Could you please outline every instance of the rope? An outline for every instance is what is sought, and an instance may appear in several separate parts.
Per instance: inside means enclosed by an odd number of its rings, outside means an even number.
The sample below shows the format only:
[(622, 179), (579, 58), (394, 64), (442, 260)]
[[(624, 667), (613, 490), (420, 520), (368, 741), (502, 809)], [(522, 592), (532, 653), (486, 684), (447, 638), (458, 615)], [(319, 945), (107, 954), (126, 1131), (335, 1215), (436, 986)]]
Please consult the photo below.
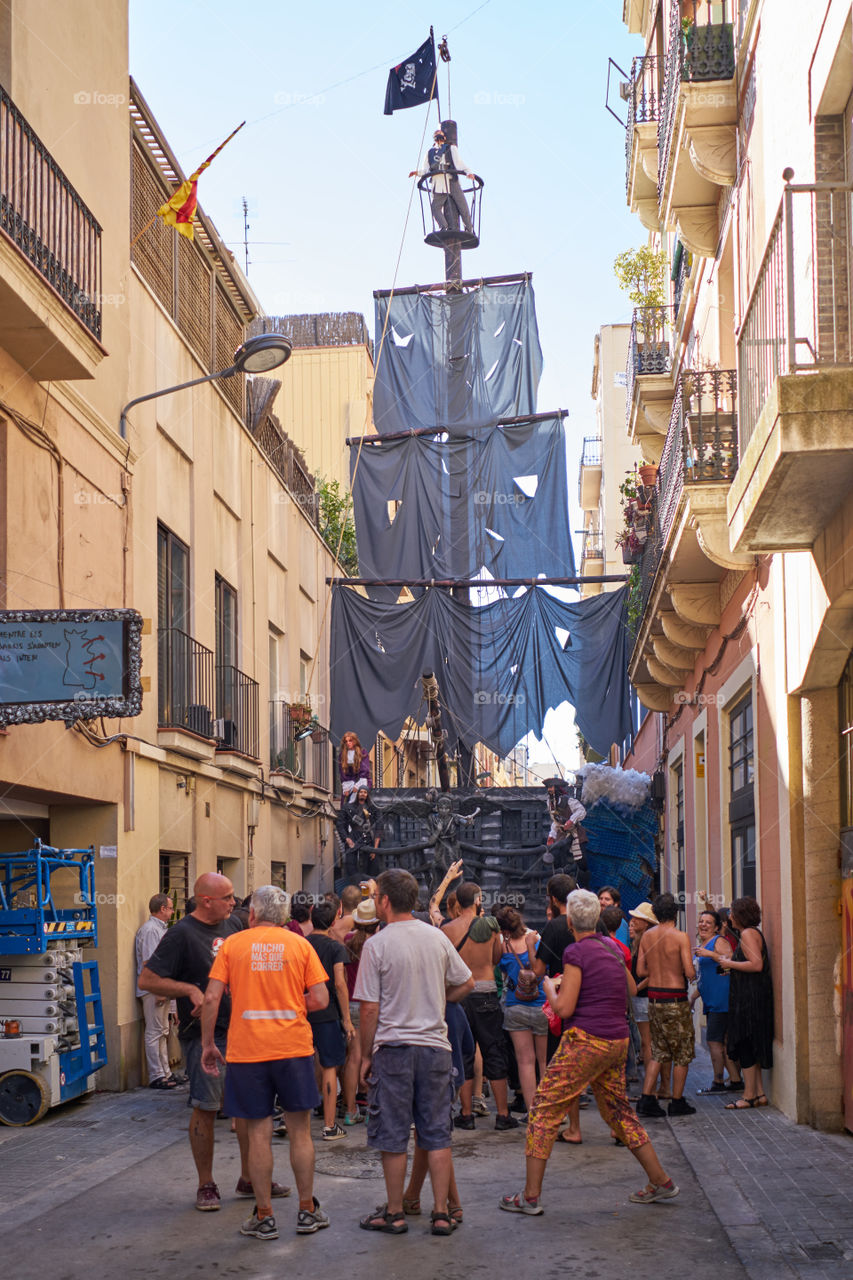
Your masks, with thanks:
[(64, 490), (63, 459), (61, 451), (44, 429), (44, 419), (46, 415), (49, 392), (48, 388), (42, 425), (32, 422), (11, 406), (0, 400), (0, 408), (30, 441), (50, 454), (56, 464), (57, 472), (57, 577), (59, 608), (65, 609), (64, 564)]

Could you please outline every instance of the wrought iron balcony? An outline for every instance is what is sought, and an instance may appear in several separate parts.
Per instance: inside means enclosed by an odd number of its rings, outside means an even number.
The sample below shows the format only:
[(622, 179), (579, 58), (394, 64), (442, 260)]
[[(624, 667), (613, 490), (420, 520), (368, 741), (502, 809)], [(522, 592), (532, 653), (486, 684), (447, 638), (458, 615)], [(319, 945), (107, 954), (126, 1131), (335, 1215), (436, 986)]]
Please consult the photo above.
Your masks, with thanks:
[(221, 749), (237, 752), (253, 758), (259, 758), (259, 687), (257, 682), (232, 665), (217, 665), (215, 669), (216, 683), (216, 698), (217, 740)]
[(300, 780), (305, 778), (306, 741), (294, 742), (294, 725), (287, 702), (276, 700), (269, 702), (270, 730), (270, 771), (285, 771)]
[(578, 490), (579, 494), (579, 505), (582, 510), (590, 511), (597, 510), (600, 500), (602, 467), (601, 436), (585, 438), (579, 468)]
[(585, 564), (590, 561), (604, 561), (604, 544), (603, 535), (600, 530), (586, 530), (584, 534), (581, 555), (581, 563), (582, 571)]
[(659, 72), (661, 60), (652, 54), (633, 58), (628, 90), (626, 136), (626, 193), (629, 206), (642, 214), (641, 205), (656, 198), (657, 148), (657, 123), (659, 116)]
[(214, 654), (179, 628), (163, 628), (158, 633), (158, 722), (161, 727), (184, 729), (204, 738), (212, 739), (214, 735), (213, 717), (214, 697)]
[(722, 22), (712, 21), (717, 5), (693, 0), (691, 16), (683, 16), (684, 4), (672, 4), (658, 123), (658, 197), (661, 220), (668, 229), (677, 227), (685, 245), (704, 256), (715, 252), (718, 231), (716, 206), (720, 187), (734, 182), (736, 159), (735, 126), (738, 108), (734, 86), (735, 58), (733, 23), (726, 21), (727, 5), (722, 3)]
[[(632, 668), (637, 687), (646, 705), (655, 705), (656, 696), (666, 701), (666, 688), (678, 687), (678, 671), (690, 668), (689, 648), (684, 639), (685, 622), (676, 618), (662, 634), (657, 623), (662, 612), (672, 619), (671, 606), (663, 603), (663, 586), (697, 584), (701, 590), (720, 579), (722, 568), (736, 566), (728, 551), (725, 496), (737, 469), (737, 378), (735, 370), (686, 370), (677, 381), (669, 427), (659, 465), (653, 504), (653, 519), (640, 562), (640, 622)], [(658, 684), (657, 693), (647, 692)], [(638, 668), (644, 677), (636, 680)]]
[(782, 550), (810, 547), (853, 482), (853, 451), (849, 448), (853, 426), (853, 327), (850, 308), (853, 261), (853, 186), (787, 183), (738, 334), (740, 450), (743, 465), (730, 497), (733, 542), (751, 550)]
[(633, 314), (626, 369), (626, 420), (629, 437), (635, 443), (640, 444), (650, 461), (656, 461), (659, 457), (671, 410), (673, 389), (671, 380), (674, 348), (673, 333), (674, 309), (669, 306), (636, 308)]
[(101, 338), (101, 227), (54, 159), (0, 85), (0, 226), (29, 261), (59, 295), (96, 339)]

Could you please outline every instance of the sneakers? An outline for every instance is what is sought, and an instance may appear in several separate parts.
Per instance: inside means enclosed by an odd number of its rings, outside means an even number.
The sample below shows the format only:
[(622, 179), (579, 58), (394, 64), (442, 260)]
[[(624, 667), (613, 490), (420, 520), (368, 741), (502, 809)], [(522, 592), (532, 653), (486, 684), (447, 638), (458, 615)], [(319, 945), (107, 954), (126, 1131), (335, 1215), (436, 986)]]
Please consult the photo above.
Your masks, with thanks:
[(668, 1114), (670, 1117), (677, 1116), (691, 1115), (696, 1113), (696, 1108), (689, 1103), (683, 1097), (678, 1099), (674, 1099), (669, 1102), (668, 1109)]
[(344, 1113), (343, 1122), (345, 1126), (353, 1126), (364, 1122), (365, 1118), (363, 1114), (357, 1108), (354, 1114)]
[(322, 1209), (316, 1197), (313, 1197), (313, 1210), (300, 1209), (298, 1213), (296, 1231), (300, 1234), (311, 1234), (330, 1225), (330, 1220), (328, 1216)]
[(148, 1089), (167, 1091), (171, 1091), (179, 1086), (177, 1081), (172, 1082), (171, 1078), (160, 1077), (149, 1082)]
[(497, 1114), (494, 1128), (499, 1131), (506, 1131), (516, 1129), (520, 1127), (519, 1120), (509, 1114), (505, 1115)]
[(724, 1081), (713, 1081), (711, 1085), (697, 1090), (697, 1096), (724, 1093), (728, 1091), (727, 1087)]
[(542, 1215), (543, 1211), (538, 1197), (531, 1201), (525, 1197), (522, 1189), (513, 1195), (500, 1197), (499, 1206), (502, 1210), (534, 1216)]
[(508, 1111), (511, 1113), (527, 1113), (527, 1106), (523, 1096), (519, 1093), (516, 1093), (515, 1096), (508, 1106)]
[(221, 1201), (219, 1189), (215, 1182), (208, 1182), (198, 1188), (195, 1206), (198, 1211), (215, 1211), (220, 1209), (221, 1205)]
[(458, 1129), (465, 1130), (475, 1130), (475, 1125), (474, 1114), (466, 1115), (460, 1112), (453, 1118), (453, 1126)]
[[(472, 1105), (472, 1111), (475, 1116), (487, 1116), (489, 1113), (485, 1098), (481, 1095), (473, 1096)], [(510, 1110), (514, 1109), (511, 1105)]]
[(278, 1238), (279, 1234), (274, 1217), (270, 1216), (259, 1219), (257, 1213), (257, 1206), (255, 1206), (251, 1217), (244, 1221), (239, 1229), (241, 1235), (253, 1237), (262, 1240), (273, 1240)]
[(661, 1106), (657, 1099), (654, 1095), (643, 1094), (637, 1103), (636, 1108), (636, 1114), (641, 1118), (664, 1118), (667, 1114)]
[(284, 1139), (288, 1138), (288, 1133), (286, 1125), (282, 1119), (274, 1123), (273, 1134), (276, 1137)]
[(347, 1137), (346, 1130), (339, 1124), (336, 1121), (332, 1126), (323, 1128), (322, 1137), (324, 1141), (334, 1141)]
[(630, 1194), (629, 1200), (634, 1203), (650, 1203), (672, 1199), (678, 1196), (680, 1189), (669, 1179), (667, 1183), (659, 1186), (648, 1186), (640, 1191)]
[[(251, 1181), (241, 1176), (235, 1188), (236, 1195), (243, 1197), (254, 1197), (254, 1190)], [(272, 1198), (288, 1197), (291, 1193), (291, 1188), (273, 1181), (271, 1185), (271, 1194)]]

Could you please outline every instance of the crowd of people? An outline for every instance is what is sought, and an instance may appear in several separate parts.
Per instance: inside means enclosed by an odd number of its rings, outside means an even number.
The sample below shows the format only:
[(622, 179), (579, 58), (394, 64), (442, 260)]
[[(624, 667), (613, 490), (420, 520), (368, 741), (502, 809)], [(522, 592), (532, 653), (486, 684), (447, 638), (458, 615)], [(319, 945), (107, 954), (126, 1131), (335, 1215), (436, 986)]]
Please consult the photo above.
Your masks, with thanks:
[[(192, 910), (168, 929), (163, 895), (155, 895), (137, 941), (138, 990), (143, 1000), (150, 1087), (172, 1090), (163, 1010), (174, 1001), (189, 1087), (191, 1151), (198, 1177), (196, 1209), (219, 1210), (222, 1196), (212, 1174), (216, 1115), (230, 1116), (240, 1149), (241, 1173), (234, 1192), (255, 1202), (240, 1232), (264, 1241), (278, 1238), (273, 1202), (292, 1193), (273, 1178), (273, 1136), (286, 1136), (298, 1200), (296, 1232), (312, 1234), (330, 1223), (314, 1192), (313, 1111), (322, 1118), (321, 1141), (344, 1141), (351, 1127), (366, 1122), (368, 1146), (381, 1154), (387, 1199), (359, 1221), (362, 1229), (402, 1235), (418, 1213), (427, 1173), (432, 1185), (431, 1232), (449, 1236), (464, 1219), (452, 1158), (452, 1129), (473, 1130), (489, 1111), (484, 1098), (486, 1080), (495, 1104), (495, 1130), (512, 1131), (527, 1125), (524, 1182), (499, 1200), (502, 1210), (539, 1216), (545, 1170), (555, 1142), (582, 1143), (580, 1111), (593, 1098), (614, 1139), (636, 1157), (648, 1181), (629, 1198), (641, 1204), (671, 1199), (680, 1193), (657, 1156), (644, 1122), (657, 1117), (689, 1115), (696, 1109), (684, 1098), (688, 1069), (694, 1055), (693, 1003), (702, 1000), (715, 1079), (704, 1092), (732, 1095), (731, 1110), (767, 1106), (761, 1072), (772, 1065), (773, 1011), (769, 961), (755, 899), (736, 899), (727, 920), (710, 908), (701, 913), (696, 944), (677, 928), (677, 901), (666, 892), (624, 914), (615, 885), (592, 893), (561, 872), (548, 881), (547, 922), (539, 935), (510, 904), (486, 915), (480, 886), (462, 880), (459, 861), (447, 873), (428, 904), (419, 902), (419, 884), (409, 872), (394, 868), (322, 899), (263, 885), (240, 908), (228, 878), (208, 872), (195, 883)], [(641, 1093), (633, 1107), (627, 1087), (642, 1075)], [(410, 1168), (407, 1153), (412, 1129), (416, 1139)]]

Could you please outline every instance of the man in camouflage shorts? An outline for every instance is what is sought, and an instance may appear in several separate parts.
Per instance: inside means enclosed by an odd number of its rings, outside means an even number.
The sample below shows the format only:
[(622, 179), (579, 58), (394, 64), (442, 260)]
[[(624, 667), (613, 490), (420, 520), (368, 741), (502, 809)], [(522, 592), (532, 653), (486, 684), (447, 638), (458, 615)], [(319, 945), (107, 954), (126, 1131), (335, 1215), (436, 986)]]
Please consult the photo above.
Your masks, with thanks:
[(652, 1091), (662, 1064), (672, 1063), (672, 1098), (667, 1109), (670, 1116), (694, 1114), (696, 1110), (683, 1097), (688, 1068), (695, 1055), (694, 1028), (687, 996), (687, 985), (695, 976), (689, 935), (675, 928), (678, 908), (672, 893), (658, 895), (652, 906), (659, 925), (643, 933), (637, 959), (637, 976), (648, 978), (649, 1015), (652, 1057), (646, 1068), (642, 1096), (637, 1105), (637, 1114), (643, 1118), (666, 1115)]

